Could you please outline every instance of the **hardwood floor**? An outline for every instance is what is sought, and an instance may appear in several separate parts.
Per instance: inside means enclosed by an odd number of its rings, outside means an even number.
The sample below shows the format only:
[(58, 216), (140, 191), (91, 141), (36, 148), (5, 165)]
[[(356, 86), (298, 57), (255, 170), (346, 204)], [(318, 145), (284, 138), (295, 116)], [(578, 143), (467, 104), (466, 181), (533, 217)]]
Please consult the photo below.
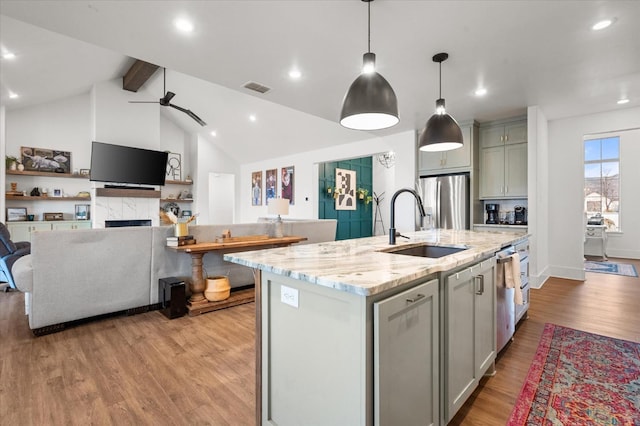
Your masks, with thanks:
[[(206, 425), (254, 425), (254, 303), (197, 316), (168, 320), (158, 311), (127, 317), (121, 316), (83, 324), (48, 336), (34, 337), (29, 330), (21, 292), (0, 293), (0, 425)], [(496, 376), (485, 379), (453, 420), (451, 425), (505, 425), (533, 358), (545, 323), (549, 322), (600, 334), (640, 342), (640, 279), (613, 275), (588, 273), (585, 283), (551, 278), (541, 290), (532, 290), (532, 303), (527, 320), (521, 322), (514, 339), (498, 357)], [(640, 261), (618, 259), (624, 263), (633, 263), (640, 272)]]

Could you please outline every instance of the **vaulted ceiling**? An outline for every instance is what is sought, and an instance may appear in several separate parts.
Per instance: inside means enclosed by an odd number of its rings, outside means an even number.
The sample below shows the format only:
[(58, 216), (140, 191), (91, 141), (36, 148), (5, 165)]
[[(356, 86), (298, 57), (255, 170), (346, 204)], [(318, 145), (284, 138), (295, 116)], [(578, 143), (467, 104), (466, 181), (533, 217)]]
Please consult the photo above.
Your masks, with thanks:
[[(190, 108), (209, 124), (205, 129), (177, 111), (170, 116), (188, 131), (201, 132), (242, 163), (420, 128), (433, 112), (438, 92), (438, 69), (430, 57), (444, 50), (451, 56), (443, 65), (443, 92), (449, 112), (459, 121), (475, 119), (481, 122), (525, 113), (527, 105), (539, 105), (550, 120), (634, 106), (640, 102), (640, 1), (427, 1), (377, 0), (371, 3), (371, 50), (377, 54), (378, 71), (390, 82), (398, 97), (401, 123), (391, 129), (367, 133), (344, 129), (337, 122), (344, 93), (358, 74), (367, 45), (367, 6), (359, 0), (322, 1), (0, 1), (0, 49), (16, 53), (14, 60), (2, 59), (1, 100), (7, 109), (18, 108), (87, 91), (93, 82), (121, 77), (136, 57), (167, 68), (167, 88), (176, 93), (175, 103)], [(192, 21), (195, 29), (188, 35), (175, 30), (174, 21), (181, 16)], [(272, 88), (265, 94), (249, 91), (242, 86), (250, 80)], [(602, 31), (592, 31), (591, 26), (603, 18), (614, 18), (614, 25)], [(162, 97), (162, 84), (157, 72), (147, 84)], [(301, 78), (293, 81), (287, 73), (294, 67), (301, 71)], [(478, 86), (488, 89), (484, 97), (473, 95)], [(627, 105), (615, 104), (621, 98), (631, 99)], [(8, 99), (9, 91), (19, 94), (20, 98)], [(248, 115), (255, 114), (257, 121), (249, 122)]]

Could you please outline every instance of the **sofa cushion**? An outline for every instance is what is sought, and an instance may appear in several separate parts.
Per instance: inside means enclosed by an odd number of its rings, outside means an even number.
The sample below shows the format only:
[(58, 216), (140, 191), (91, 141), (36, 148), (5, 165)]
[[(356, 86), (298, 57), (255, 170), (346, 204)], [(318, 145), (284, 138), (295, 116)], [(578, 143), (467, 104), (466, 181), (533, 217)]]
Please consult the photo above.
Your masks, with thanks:
[(26, 255), (17, 259), (13, 265), (12, 269), (12, 273), (17, 289), (22, 292), (32, 292), (33, 286), (33, 278), (32, 255)]

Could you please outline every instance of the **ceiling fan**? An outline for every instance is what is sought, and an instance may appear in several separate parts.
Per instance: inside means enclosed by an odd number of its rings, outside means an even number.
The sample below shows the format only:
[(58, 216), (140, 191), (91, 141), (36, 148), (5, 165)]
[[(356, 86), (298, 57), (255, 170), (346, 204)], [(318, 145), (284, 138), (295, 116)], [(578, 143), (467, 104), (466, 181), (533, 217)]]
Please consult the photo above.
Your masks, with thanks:
[(190, 110), (181, 107), (174, 104), (170, 103), (171, 100), (176, 94), (170, 91), (166, 91), (166, 68), (163, 68), (163, 91), (165, 95), (157, 101), (129, 101), (129, 103), (158, 103), (162, 106), (168, 106), (176, 109), (186, 114), (193, 119), (202, 126), (206, 126), (206, 124), (203, 120)]

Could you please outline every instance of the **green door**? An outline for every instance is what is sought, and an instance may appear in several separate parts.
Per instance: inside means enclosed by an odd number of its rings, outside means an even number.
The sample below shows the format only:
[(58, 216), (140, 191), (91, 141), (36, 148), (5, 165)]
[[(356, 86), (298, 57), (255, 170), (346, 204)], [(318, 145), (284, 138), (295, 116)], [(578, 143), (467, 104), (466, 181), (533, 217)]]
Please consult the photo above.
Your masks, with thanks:
[(362, 188), (368, 191), (368, 195), (372, 195), (372, 157), (367, 157), (337, 162), (323, 163), (319, 164), (319, 219), (337, 219), (337, 225), (336, 240), (359, 238), (372, 236), (372, 217), (373, 201), (367, 204), (356, 196), (355, 204), (356, 210), (336, 210), (336, 201), (333, 196), (333, 192), (329, 193), (326, 188), (336, 188), (336, 169), (344, 169), (354, 171), (356, 175), (355, 189)]

